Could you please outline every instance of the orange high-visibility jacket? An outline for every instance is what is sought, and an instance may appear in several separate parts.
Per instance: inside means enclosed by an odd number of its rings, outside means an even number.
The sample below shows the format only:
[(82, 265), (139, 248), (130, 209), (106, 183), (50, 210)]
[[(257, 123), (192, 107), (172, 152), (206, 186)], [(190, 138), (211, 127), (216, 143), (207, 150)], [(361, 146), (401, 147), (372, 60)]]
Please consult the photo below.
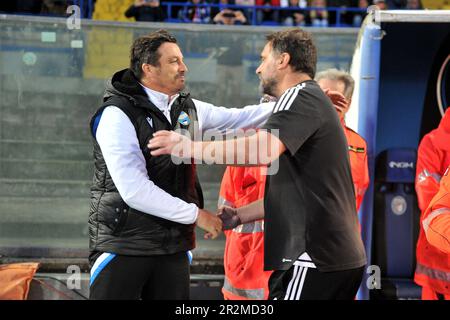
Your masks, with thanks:
[(439, 188), (439, 182), (443, 173), (450, 164), (450, 108), (447, 108), (447, 110), (438, 127), (438, 128), (425, 135), (419, 145), (418, 152), (418, 156), (416, 168), (416, 182), (415, 187), (418, 199), (419, 208), (423, 211), (427, 208), (431, 200), (437, 192)]
[(349, 154), (350, 163), (353, 181), (355, 190), (356, 202), (356, 207), (358, 212), (361, 205), (366, 190), (369, 184), (369, 173), (368, 169), (367, 148), (366, 142), (361, 136), (351, 129), (347, 127), (343, 124), (344, 131), (347, 139)]
[(427, 209), (422, 213), (420, 221), (420, 230), (416, 253), (417, 257), (417, 263), (415, 275), (415, 282), (421, 286), (430, 288), (436, 292), (445, 295), (450, 295), (450, 177), (450, 166), (444, 174), (440, 182), (440, 187), (437, 193), (430, 203)]
[[(268, 280), (272, 271), (264, 271), (264, 220), (258, 220), (252, 223), (243, 224), (232, 230), (225, 231), (226, 239), (224, 258), (225, 279), (222, 291), (225, 299), (236, 300), (244, 300), (255, 299), (260, 300), (268, 298)], [(267, 167), (234, 167), (228, 166), (225, 171), (220, 190), (219, 206), (224, 205), (239, 207), (249, 204), (264, 197), (264, 192), (266, 177), (265, 172)]]

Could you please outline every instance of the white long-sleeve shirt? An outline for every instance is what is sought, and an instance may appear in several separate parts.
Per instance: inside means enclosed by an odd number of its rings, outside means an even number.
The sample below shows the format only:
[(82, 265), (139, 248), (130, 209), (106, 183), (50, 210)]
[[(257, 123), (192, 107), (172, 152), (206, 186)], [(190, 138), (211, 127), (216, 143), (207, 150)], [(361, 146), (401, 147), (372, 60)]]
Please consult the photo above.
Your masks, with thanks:
[[(109, 106), (104, 109), (96, 131), (96, 139), (99, 145), (110, 175), (122, 198), (128, 206), (145, 213), (183, 224), (190, 224), (196, 221), (199, 210), (195, 204), (186, 202), (169, 194), (154, 184), (148, 177), (145, 159), (141, 151), (134, 126), (122, 110), (114, 106)], [(197, 112), (200, 130), (217, 129), (221, 131), (228, 129), (259, 127), (264, 123), (272, 112), (274, 103), (265, 103), (247, 106), (241, 109), (218, 107), (208, 103), (193, 99)], [(144, 87), (151, 102), (160, 109), (170, 122), (170, 109), (178, 94), (171, 97)]]

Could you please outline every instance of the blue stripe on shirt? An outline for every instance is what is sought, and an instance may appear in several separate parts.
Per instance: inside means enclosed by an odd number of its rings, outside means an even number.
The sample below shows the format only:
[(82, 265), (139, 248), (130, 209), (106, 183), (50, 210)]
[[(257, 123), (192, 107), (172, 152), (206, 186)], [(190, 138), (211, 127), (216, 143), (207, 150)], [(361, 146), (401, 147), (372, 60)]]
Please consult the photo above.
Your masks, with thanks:
[(93, 127), (91, 128), (93, 136), (96, 137), (96, 134), (97, 130), (102, 114), (104, 110), (104, 108), (95, 118), (93, 123)]

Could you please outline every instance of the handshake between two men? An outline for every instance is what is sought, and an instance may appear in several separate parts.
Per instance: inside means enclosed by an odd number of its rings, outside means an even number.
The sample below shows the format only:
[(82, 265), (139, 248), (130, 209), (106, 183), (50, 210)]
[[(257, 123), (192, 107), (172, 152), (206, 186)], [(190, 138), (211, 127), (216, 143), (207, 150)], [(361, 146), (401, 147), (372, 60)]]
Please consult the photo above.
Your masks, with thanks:
[(205, 239), (214, 239), (219, 235), (222, 230), (229, 230), (234, 228), (241, 224), (247, 223), (264, 218), (264, 209), (263, 198), (246, 206), (241, 207), (237, 209), (227, 206), (223, 206), (219, 208), (216, 216), (206, 210), (200, 209), (199, 210), (197, 221), (197, 226), (207, 231), (205, 235)]
[[(264, 218), (264, 211), (263, 198), (239, 209), (224, 206), (218, 210), (217, 216), (203, 209), (199, 209), (196, 222), (198, 226), (206, 231), (205, 239), (216, 239), (222, 230), (227, 230), (232, 229), (241, 224), (247, 223)], [(154, 133), (147, 146), (152, 156), (156, 156), (169, 154), (181, 158), (193, 158), (202, 159), (204, 148), (209, 146), (198, 141), (194, 142), (187, 137), (177, 132), (173, 131), (162, 130)], [(326, 89), (325, 92), (339, 114), (343, 113), (348, 109), (350, 102), (339, 92)], [(228, 145), (224, 144), (223, 149)], [(234, 143), (231, 149), (234, 150)], [(226, 163), (222, 158), (222, 163)], [(224, 155), (228, 154), (225, 151)]]

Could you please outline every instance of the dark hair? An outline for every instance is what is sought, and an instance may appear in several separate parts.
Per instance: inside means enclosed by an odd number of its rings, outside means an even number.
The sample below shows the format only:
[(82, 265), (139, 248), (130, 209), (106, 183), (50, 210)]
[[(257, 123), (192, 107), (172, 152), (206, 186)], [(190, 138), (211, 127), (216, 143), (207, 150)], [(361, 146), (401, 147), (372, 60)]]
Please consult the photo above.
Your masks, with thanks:
[(175, 37), (165, 30), (162, 29), (138, 38), (134, 42), (131, 48), (130, 57), (130, 69), (139, 80), (142, 76), (142, 64), (147, 63), (158, 67), (159, 63), (160, 55), (157, 51), (162, 44), (166, 42), (177, 43), (177, 41)]
[(291, 28), (291, 29), (275, 32), (266, 37), (272, 46), (272, 50), (280, 54), (283, 53), (288, 53), (290, 56), (290, 60), (289, 64), (293, 67), (294, 71), (298, 71), (309, 75), (313, 79), (316, 71), (317, 57), (317, 51), (312, 39), (311, 34), (298, 28)]

